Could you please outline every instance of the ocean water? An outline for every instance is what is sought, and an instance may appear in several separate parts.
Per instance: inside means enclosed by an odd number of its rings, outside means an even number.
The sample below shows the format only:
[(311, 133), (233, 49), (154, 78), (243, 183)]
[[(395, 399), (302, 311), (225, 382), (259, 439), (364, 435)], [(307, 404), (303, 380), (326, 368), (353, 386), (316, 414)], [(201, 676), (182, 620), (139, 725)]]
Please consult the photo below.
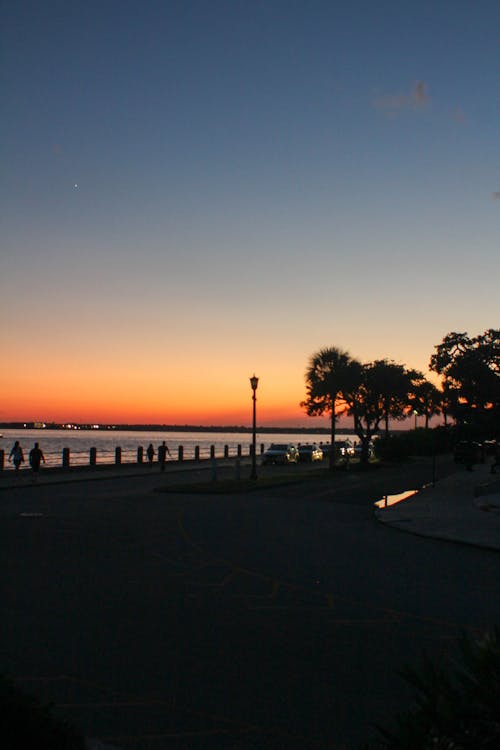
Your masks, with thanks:
[[(243, 456), (249, 456), (252, 439), (251, 433), (223, 432), (181, 432), (98, 430), (57, 430), (35, 429), (12, 430), (8, 429), (1, 432), (0, 446), (5, 452), (5, 470), (12, 469), (12, 464), (8, 462), (8, 456), (15, 440), (19, 440), (23, 449), (27, 467), (28, 453), (36, 440), (45, 454), (46, 466), (61, 466), (63, 448), (70, 448), (70, 465), (89, 465), (90, 448), (96, 447), (97, 464), (109, 464), (115, 462), (115, 449), (120, 446), (122, 455), (122, 463), (136, 463), (138, 446), (143, 447), (145, 453), (147, 446), (152, 442), (156, 452), (163, 439), (169, 448), (171, 456), (168, 460), (177, 460), (179, 446), (183, 446), (184, 460), (194, 459), (196, 446), (198, 446), (201, 460), (210, 457), (211, 446), (215, 446), (215, 457), (223, 457), (226, 444), (231, 458), (235, 457), (240, 444)], [(327, 434), (291, 433), (257, 433), (257, 454), (260, 454), (262, 444), (265, 449), (272, 443), (329, 443)], [(337, 439), (342, 440), (353, 437), (338, 433)]]

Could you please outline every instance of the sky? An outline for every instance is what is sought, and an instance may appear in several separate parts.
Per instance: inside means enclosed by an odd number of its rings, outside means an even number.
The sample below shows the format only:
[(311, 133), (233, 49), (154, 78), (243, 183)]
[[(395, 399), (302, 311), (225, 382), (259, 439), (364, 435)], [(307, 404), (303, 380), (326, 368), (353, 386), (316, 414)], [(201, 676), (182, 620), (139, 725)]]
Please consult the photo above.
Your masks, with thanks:
[(250, 375), (258, 375), (257, 420), (260, 425), (322, 426), (325, 420), (308, 418), (299, 404), (305, 397), (305, 372), (310, 356), (322, 347), (337, 346), (364, 362), (387, 358), (426, 372), (435, 346), (451, 331), (466, 331), (472, 336), (499, 325), (499, 32), (500, 8), (497, 0), (353, 0), (349, 3), (326, 0), (37, 0), (0, 3), (0, 58), (2, 171), (0, 178), (1, 258), (0, 421), (20, 420), (219, 425), (251, 423)]

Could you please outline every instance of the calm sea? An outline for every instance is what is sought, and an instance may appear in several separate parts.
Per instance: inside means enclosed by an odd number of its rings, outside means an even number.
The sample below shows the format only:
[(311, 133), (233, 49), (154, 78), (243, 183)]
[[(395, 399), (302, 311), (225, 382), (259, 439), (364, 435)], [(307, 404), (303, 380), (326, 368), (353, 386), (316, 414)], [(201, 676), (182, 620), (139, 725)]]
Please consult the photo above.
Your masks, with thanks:
[[(39, 442), (45, 456), (47, 466), (61, 466), (63, 448), (70, 448), (71, 465), (85, 465), (89, 463), (90, 448), (95, 447), (97, 452), (97, 464), (114, 463), (116, 446), (121, 448), (123, 464), (137, 462), (137, 452), (139, 445), (145, 450), (151, 442), (156, 450), (164, 439), (170, 451), (172, 459), (177, 459), (179, 446), (183, 446), (184, 459), (188, 460), (194, 458), (196, 445), (199, 447), (200, 458), (210, 458), (211, 445), (215, 446), (215, 457), (223, 457), (226, 444), (228, 446), (229, 456), (236, 456), (240, 444), (243, 456), (249, 455), (252, 438), (251, 433), (223, 432), (183, 432), (96, 430), (36, 430), (25, 429), (18, 431), (6, 429), (2, 431), (0, 446), (5, 452), (5, 469), (13, 469), (12, 465), (7, 459), (15, 440), (19, 440), (24, 451), (26, 461), (35, 441)], [(257, 434), (257, 454), (263, 444), (265, 449), (272, 443), (295, 443), (328, 442), (328, 436), (323, 433), (317, 435), (291, 432)], [(353, 436), (338, 434), (338, 439), (343, 440)]]

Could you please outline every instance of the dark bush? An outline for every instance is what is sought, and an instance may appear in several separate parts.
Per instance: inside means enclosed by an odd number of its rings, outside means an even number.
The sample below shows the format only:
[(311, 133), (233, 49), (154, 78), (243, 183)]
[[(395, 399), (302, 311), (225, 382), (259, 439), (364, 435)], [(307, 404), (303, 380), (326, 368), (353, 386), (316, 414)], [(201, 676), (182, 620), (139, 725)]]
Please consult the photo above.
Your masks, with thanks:
[(83, 737), (75, 728), (53, 715), (51, 706), (43, 704), (34, 697), (23, 692), (10, 680), (0, 675), (0, 738), (1, 746), (10, 750), (84, 750), (85, 746)]
[(374, 446), (375, 456), (381, 460), (396, 461), (401, 461), (407, 458), (410, 454), (410, 444), (401, 436), (394, 436), (382, 437), (374, 441)]
[(453, 434), (450, 429), (441, 427), (430, 429), (418, 429), (391, 435), (387, 437), (381, 437), (374, 441), (376, 456), (381, 459), (394, 461), (403, 460), (411, 456), (430, 456), (445, 453), (451, 451), (453, 440)]
[(417, 690), (414, 703), (407, 711), (399, 714), (391, 728), (377, 727), (378, 736), (370, 743), (363, 750), (494, 750), (500, 747), (500, 629), (496, 628), (493, 632), (478, 640), (463, 635), (457, 657), (434, 661), (427, 658), (420, 669), (406, 667), (400, 675)]

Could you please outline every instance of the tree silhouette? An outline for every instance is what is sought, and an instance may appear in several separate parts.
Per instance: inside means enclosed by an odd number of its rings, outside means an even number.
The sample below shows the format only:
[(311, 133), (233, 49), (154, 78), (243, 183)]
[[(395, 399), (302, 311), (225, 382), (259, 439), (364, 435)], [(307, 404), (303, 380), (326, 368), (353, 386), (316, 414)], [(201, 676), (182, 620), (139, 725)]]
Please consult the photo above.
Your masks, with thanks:
[(444, 377), (444, 383), (449, 399), (449, 410), (458, 422), (475, 421), (484, 422), (484, 417), (491, 417), (492, 425), (500, 413), (500, 329), (489, 329), (482, 334), (475, 337), (469, 337), (467, 333), (452, 332), (446, 335), (441, 344), (437, 345), (430, 361), (430, 369)]
[(373, 370), (371, 377), (371, 389), (375, 388), (380, 398), (380, 406), (385, 427), (386, 438), (389, 434), (389, 419), (403, 420), (407, 416), (408, 404), (408, 396), (413, 378), (421, 374), (406, 370), (405, 365), (384, 359), (375, 361), (372, 366)]
[(353, 390), (358, 382), (362, 368), (361, 364), (350, 356), (348, 352), (335, 347), (329, 347), (320, 350), (311, 356), (306, 372), (306, 399), (300, 404), (306, 411), (309, 416), (321, 415), (326, 412), (331, 414), (331, 449), (329, 457), (329, 466), (333, 471), (335, 460), (335, 442), (336, 422), (338, 415), (345, 410), (344, 391)]
[[(344, 395), (348, 408), (348, 414), (353, 417), (355, 431), (361, 442), (361, 463), (367, 463), (369, 456), (369, 447), (372, 437), (378, 432), (380, 423), (386, 417), (388, 405), (391, 399), (384, 377), (387, 371), (387, 363), (384, 359), (362, 365), (359, 380), (353, 389), (344, 391)], [(392, 367), (388, 370), (393, 373)]]
[(429, 423), (429, 419), (443, 411), (443, 393), (432, 383), (425, 378), (422, 373), (416, 373), (418, 377), (413, 380), (413, 391), (410, 398), (410, 404), (412, 409), (425, 417), (425, 427), (427, 430)]

